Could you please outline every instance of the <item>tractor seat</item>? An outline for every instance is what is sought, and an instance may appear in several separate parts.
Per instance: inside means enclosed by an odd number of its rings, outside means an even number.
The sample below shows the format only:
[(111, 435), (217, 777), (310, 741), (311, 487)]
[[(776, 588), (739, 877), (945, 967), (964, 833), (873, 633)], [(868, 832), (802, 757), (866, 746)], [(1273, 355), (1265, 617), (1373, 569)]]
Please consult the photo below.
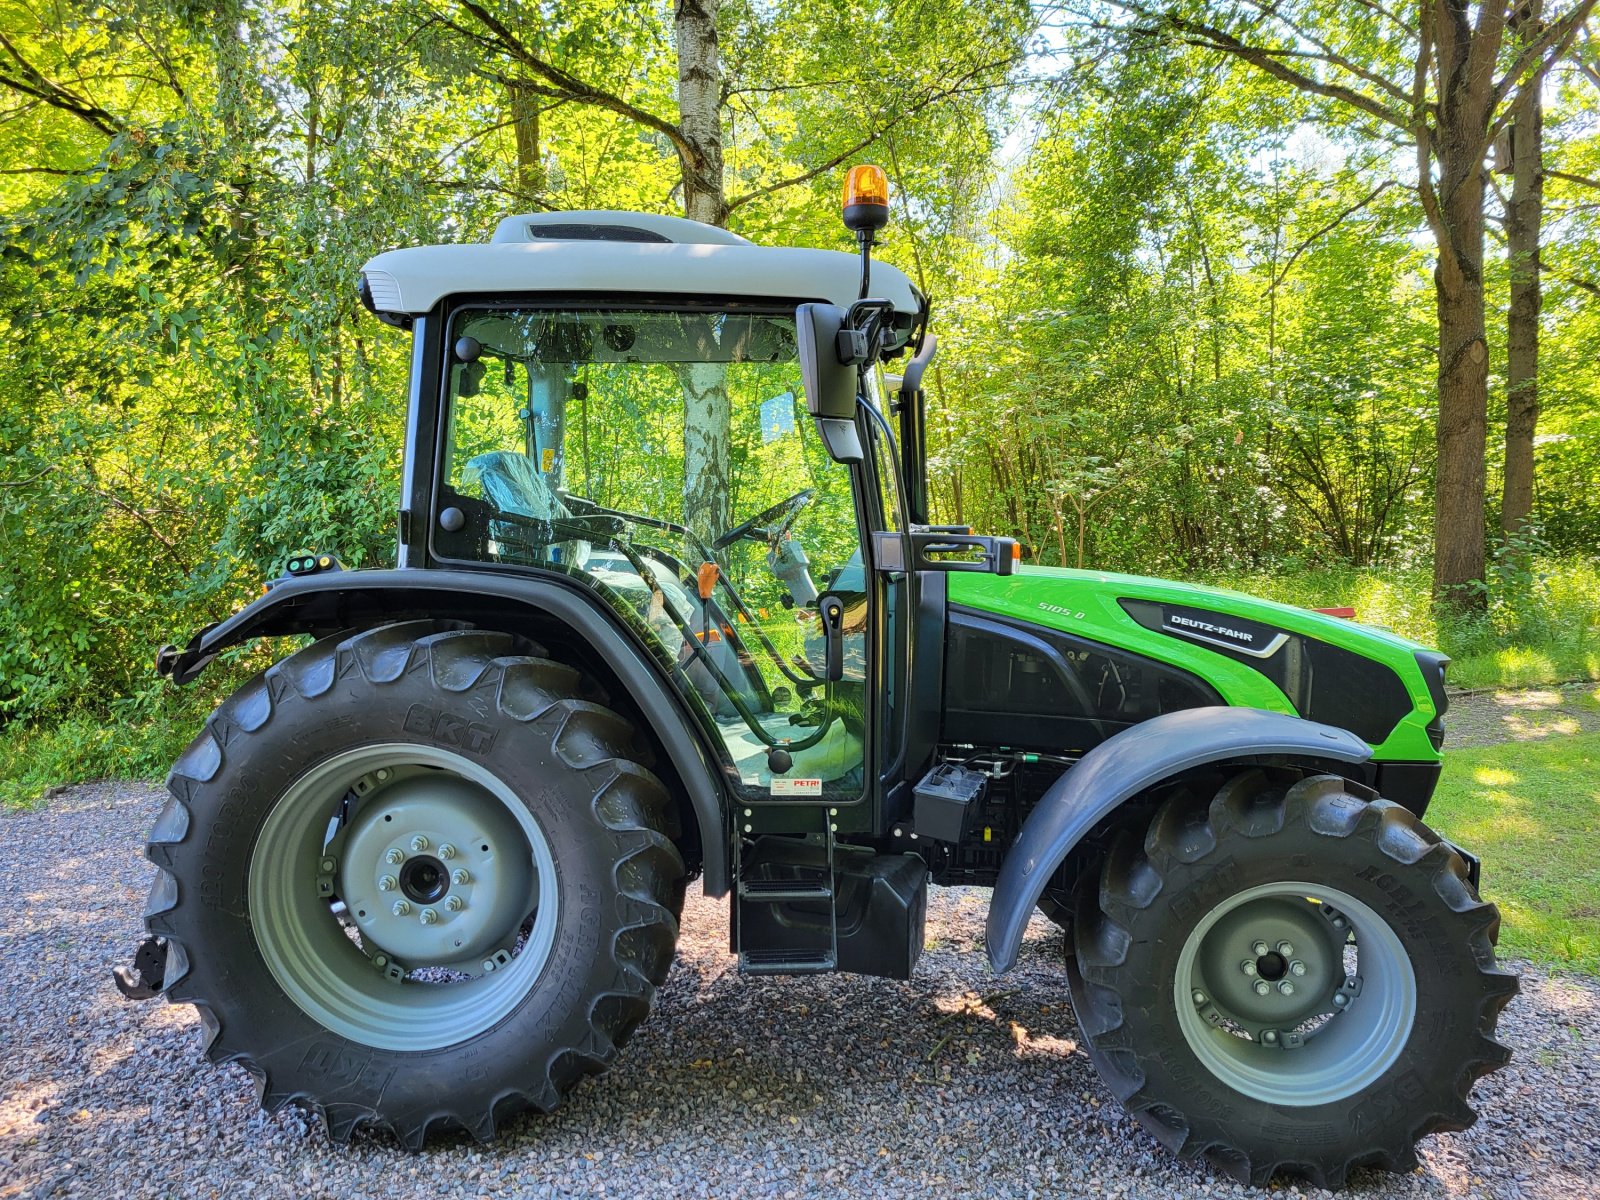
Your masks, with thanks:
[[(463, 481), (468, 484), (476, 482), (486, 499), (500, 511), (538, 520), (570, 518), (572, 514), (551, 489), (528, 456), (517, 452), (497, 451), (476, 456), (467, 461)], [(571, 539), (551, 543), (548, 549), (551, 561), (580, 570), (590, 557), (591, 545), (587, 540)]]

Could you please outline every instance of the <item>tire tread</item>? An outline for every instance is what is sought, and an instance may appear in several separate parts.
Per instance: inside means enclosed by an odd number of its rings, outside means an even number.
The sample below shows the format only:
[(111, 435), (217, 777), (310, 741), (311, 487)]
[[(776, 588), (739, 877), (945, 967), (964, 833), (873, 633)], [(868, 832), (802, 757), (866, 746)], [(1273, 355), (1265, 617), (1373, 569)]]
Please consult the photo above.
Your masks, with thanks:
[[(167, 940), (169, 969), (162, 988), (169, 1002), (192, 1004), (200, 1015), (203, 1051), (212, 1062), (239, 1061), (255, 1077), (259, 1100), (270, 1113), (295, 1103), (311, 1111), (334, 1143), (344, 1143), (361, 1126), (388, 1130), (408, 1149), (420, 1150), (433, 1129), (463, 1128), (480, 1142), (492, 1142), (501, 1124), (523, 1110), (551, 1111), (581, 1078), (604, 1072), (645, 1017), (672, 963), (684, 893), (685, 863), (672, 838), (677, 822), (668, 791), (649, 769), (649, 748), (629, 721), (596, 701), (605, 694), (575, 668), (549, 659), (546, 650), (529, 639), (449, 621), (405, 621), (323, 639), (275, 665), (223, 702), (175, 763), (166, 781), (170, 795), (148, 838), (144, 853), (158, 867), (145, 914), (148, 929)], [(273, 1080), (248, 1046), (249, 1030), (228, 1028), (192, 982), (189, 952), (177, 935), (173, 917), (185, 900), (180, 874), (198, 858), (198, 839), (193, 838), (195, 790), (218, 776), (229, 745), (266, 727), (290, 692), (303, 700), (315, 700), (347, 672), (358, 671), (373, 686), (389, 685), (423, 669), (445, 691), (492, 689), (500, 713), (522, 723), (552, 722), (552, 744), (567, 764), (594, 777), (593, 813), (624, 845), (614, 867), (614, 893), (626, 898), (627, 917), (606, 948), (617, 984), (594, 998), (580, 1044), (558, 1046), (548, 1056), (542, 1076), (490, 1096), (441, 1100), (425, 1111), (391, 1116), (348, 1101), (326, 1101)]]

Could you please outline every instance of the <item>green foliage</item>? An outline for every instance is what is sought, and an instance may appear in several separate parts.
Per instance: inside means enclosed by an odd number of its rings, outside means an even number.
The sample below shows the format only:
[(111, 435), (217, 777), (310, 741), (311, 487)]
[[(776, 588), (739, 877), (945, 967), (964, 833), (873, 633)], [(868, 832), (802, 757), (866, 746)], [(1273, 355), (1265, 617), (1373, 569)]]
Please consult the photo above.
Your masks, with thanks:
[(1592, 851), (1600, 831), (1600, 734), (1578, 734), (1539, 743), (1520, 743), (1459, 752), (1447, 758), (1444, 777), (1427, 817), (1440, 832), (1483, 857), (1485, 862), (1484, 895), (1499, 906), (1503, 920), (1499, 952), (1600, 973), (1600, 865)]
[[(1589, 77), (1559, 72), (1546, 90), (1550, 175), (1537, 512), (1540, 541), (1495, 557), (1483, 616), (1438, 630), (1426, 605), (1433, 470), (1434, 314), (1424, 225), (1389, 142), (1348, 114), (1205, 52), (1053, 25), (1025, 0), (983, 4), (724, 0), (721, 13), (723, 181), (732, 227), (762, 242), (849, 248), (835, 213), (842, 168), (869, 155), (891, 169), (895, 213), (880, 250), (930, 294), (942, 352), (928, 378), (934, 516), (1020, 536), (1033, 560), (1171, 574), (1224, 574), (1247, 588), (1358, 608), (1453, 653), (1462, 683), (1594, 674), (1600, 533), (1600, 205), (1600, 139)], [(353, 565), (383, 565), (392, 552), (408, 354), (405, 339), (361, 310), (353, 286), (367, 256), (397, 245), (481, 239), (511, 210), (605, 207), (681, 212), (684, 167), (669, 137), (618, 107), (677, 119), (671, 4), (490, 3), (530, 52), (607, 89), (617, 104), (584, 103), (538, 90), (531, 163), (520, 155), (511, 94), (526, 65), (445, 0), (253, 0), (210, 7), (131, 0), (108, 8), (0, 6), (0, 629), (0, 720), (18, 770), (59, 760), (28, 724), (61, 722), (61, 754), (83, 741), (83, 774), (100, 770), (92, 745), (125, 697), (145, 697), (153, 650), (242, 604), (300, 548), (329, 548)], [(1335, 5), (1353, 56), (1387, 70), (1400, 43), (1371, 7)], [(733, 507), (747, 513), (779, 478), (749, 431), (733, 431)], [(590, 466), (610, 489), (634, 459), (594, 445)], [(53, 84), (44, 97), (2, 83), (31, 72)], [(1491, 269), (1490, 309), (1504, 304), (1505, 270)], [(137, 742), (156, 717), (120, 720)]]
[(158, 695), (149, 692), (130, 699), (111, 701), (102, 712), (71, 711), (46, 725), (13, 724), (0, 730), (0, 810), (31, 807), (41, 802), (53, 787), (82, 780), (159, 778), (193, 736), (211, 705), (198, 703), (194, 694), (164, 690)]

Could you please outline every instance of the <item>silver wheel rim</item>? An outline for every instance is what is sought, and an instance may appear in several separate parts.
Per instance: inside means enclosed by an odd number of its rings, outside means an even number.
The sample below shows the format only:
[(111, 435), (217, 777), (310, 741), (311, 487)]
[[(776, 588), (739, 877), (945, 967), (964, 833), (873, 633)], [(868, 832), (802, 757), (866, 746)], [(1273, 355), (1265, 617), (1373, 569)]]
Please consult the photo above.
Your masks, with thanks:
[(274, 979), (299, 1008), (333, 1033), (378, 1049), (431, 1051), (467, 1040), (502, 1020), (531, 992), (551, 954), (557, 930), (557, 879), (552, 851), (538, 823), (507, 785), (479, 764), (444, 749), (390, 742), (343, 752), (310, 769), (290, 786), (268, 814), (250, 861), (247, 893), (255, 941)]
[(1250, 887), (1216, 906), (1190, 932), (1179, 956), (1173, 997), (1182, 1034), (1197, 1058), (1218, 1080), (1244, 1095), (1276, 1105), (1302, 1107), (1334, 1102), (1358, 1093), (1383, 1076), (1403, 1052), (1415, 1020), (1418, 989), (1409, 957), (1392, 927), (1367, 904), (1340, 890), (1298, 880)]

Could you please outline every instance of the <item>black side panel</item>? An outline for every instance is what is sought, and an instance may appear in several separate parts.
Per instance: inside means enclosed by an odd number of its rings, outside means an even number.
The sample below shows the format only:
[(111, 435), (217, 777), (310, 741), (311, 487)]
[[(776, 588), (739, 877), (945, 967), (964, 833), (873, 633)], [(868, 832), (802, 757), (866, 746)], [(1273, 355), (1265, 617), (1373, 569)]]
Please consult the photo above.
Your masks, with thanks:
[(167, 671), (176, 684), (189, 683), (221, 650), (258, 637), (305, 633), (320, 636), (415, 617), (441, 617), (492, 625), (513, 613), (519, 625), (602, 678), (615, 679), (620, 693), (611, 699), (651, 729), (690, 803), (698, 828), (706, 894), (723, 895), (730, 889), (729, 832), (714, 762), (694, 735), (699, 726), (678, 693), (664, 677), (665, 669), (598, 599), (554, 576), (534, 580), (504, 572), (431, 569), (350, 571), (285, 579), (248, 607), (194, 637), (186, 648), (166, 659)]
[(1407, 808), (1420, 818), (1424, 816), (1442, 772), (1441, 761), (1423, 762), (1390, 761), (1377, 762), (1374, 786), (1383, 797)]
[(959, 744), (995, 745), (1055, 752), (1087, 751), (1126, 728), (1164, 713), (1224, 703), (1205, 681), (1172, 666), (1064, 633), (951, 605), (948, 613), (943, 740)]
[(1118, 601), (1131, 618), (1149, 629), (1192, 642), (1261, 672), (1284, 693), (1301, 717), (1349, 730), (1374, 746), (1384, 741), (1414, 706), (1404, 683), (1390, 667), (1351, 651), (1311, 637), (1220, 614), (1144, 600), (1124, 599)]

